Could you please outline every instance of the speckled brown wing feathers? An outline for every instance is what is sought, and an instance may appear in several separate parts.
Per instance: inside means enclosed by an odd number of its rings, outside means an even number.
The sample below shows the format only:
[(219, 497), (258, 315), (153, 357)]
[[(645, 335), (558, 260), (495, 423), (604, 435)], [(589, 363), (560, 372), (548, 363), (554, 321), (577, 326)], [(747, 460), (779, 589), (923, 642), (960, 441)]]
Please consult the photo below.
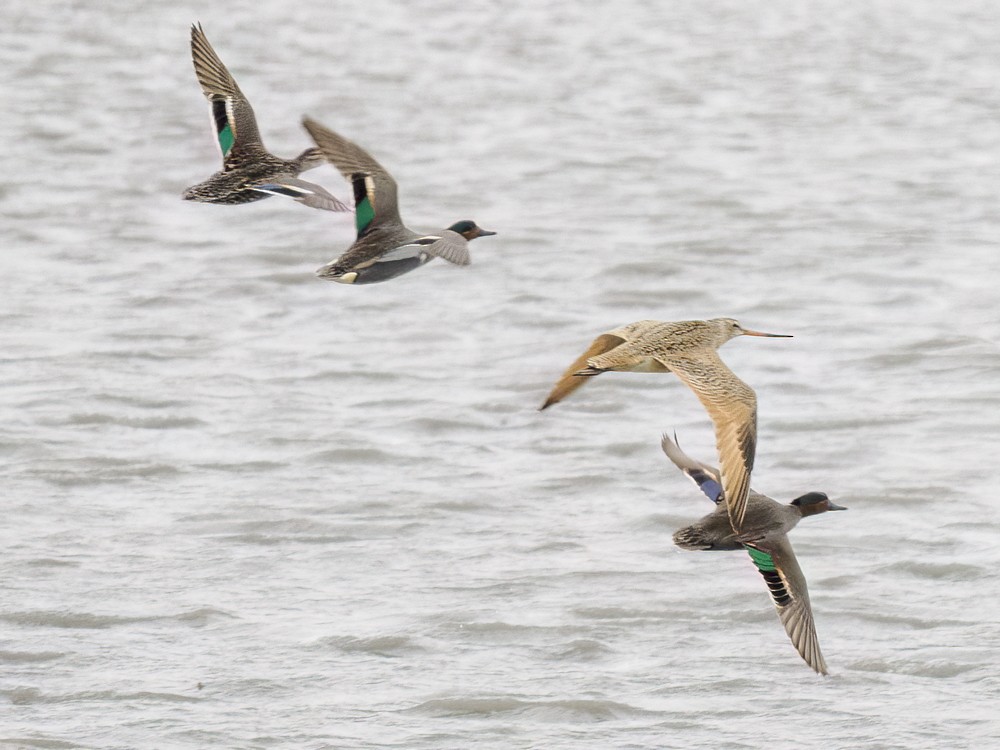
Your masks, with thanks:
[[(200, 25), (193, 25), (191, 31), (192, 58), (195, 72), (204, 94), (210, 101), (216, 132), (220, 139), (220, 146), (225, 164), (240, 160), (243, 151), (263, 149), (252, 107), (229, 72), (208, 41)], [(224, 139), (223, 130), (227, 124), (231, 130), (233, 141), (231, 148), (227, 150), (222, 144)]]

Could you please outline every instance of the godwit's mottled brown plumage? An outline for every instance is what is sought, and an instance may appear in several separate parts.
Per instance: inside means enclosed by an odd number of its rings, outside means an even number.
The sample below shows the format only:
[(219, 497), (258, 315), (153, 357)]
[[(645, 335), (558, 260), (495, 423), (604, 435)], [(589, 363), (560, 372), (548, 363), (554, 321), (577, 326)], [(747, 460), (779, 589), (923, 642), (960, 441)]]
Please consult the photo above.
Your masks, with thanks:
[(736, 320), (728, 318), (717, 318), (705, 321), (666, 322), (645, 320), (632, 323), (599, 336), (585, 353), (570, 366), (557, 383), (541, 408), (546, 408), (564, 398), (582, 385), (586, 376), (593, 376), (609, 370), (641, 372), (673, 372), (694, 392), (708, 412), (714, 424), (727, 508), (734, 529), (739, 530), (743, 521), (756, 445), (756, 397), (753, 390), (733, 374), (717, 355), (716, 349), (730, 339), (742, 335), (777, 337), (785, 336), (743, 329)]
[(196, 75), (212, 110), (213, 122), (223, 160), (223, 169), (203, 182), (185, 189), (183, 199), (209, 203), (238, 204), (256, 201), (275, 195), (286, 195), (310, 207), (334, 211), (349, 211), (349, 207), (319, 185), (297, 178), (301, 172), (323, 164), (325, 160), (316, 148), (308, 148), (295, 159), (287, 160), (275, 156), (266, 150), (261, 139), (252, 107), (229, 72), (208, 41), (200, 25), (193, 25), (191, 31), (191, 50)]
[(782, 504), (751, 489), (748, 498), (745, 521), (740, 534), (734, 533), (722, 500), (723, 496), (718, 470), (691, 458), (664, 434), (661, 444), (664, 452), (671, 461), (699, 486), (706, 496), (717, 504), (715, 511), (675, 533), (672, 540), (680, 547), (693, 550), (730, 550), (746, 548), (766, 583), (780, 619), (795, 648), (807, 664), (820, 674), (827, 674), (827, 667), (819, 646), (805, 578), (787, 536), (803, 517), (846, 508), (832, 503), (824, 492), (810, 492), (797, 498), (788, 504)]

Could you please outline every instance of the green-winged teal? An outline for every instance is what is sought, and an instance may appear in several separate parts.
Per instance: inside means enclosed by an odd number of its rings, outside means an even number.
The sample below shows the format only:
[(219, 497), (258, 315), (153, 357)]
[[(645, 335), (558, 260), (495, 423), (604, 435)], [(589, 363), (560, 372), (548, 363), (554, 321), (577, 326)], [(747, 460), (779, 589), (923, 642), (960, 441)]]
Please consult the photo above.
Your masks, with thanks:
[(193, 25), (191, 31), (191, 45), (194, 68), (204, 93), (210, 102), (213, 121), (223, 161), (223, 169), (204, 181), (185, 190), (181, 197), (187, 200), (224, 204), (243, 204), (276, 195), (288, 196), (310, 207), (334, 211), (349, 211), (349, 207), (318, 185), (297, 178), (300, 173), (325, 163), (322, 155), (314, 148), (309, 148), (293, 160), (280, 159), (268, 152), (263, 145), (252, 108), (225, 66), (209, 43), (200, 25)]
[(412, 231), (402, 223), (397, 202), (397, 184), (390, 174), (362, 148), (311, 119), (305, 118), (303, 123), (324, 156), (353, 186), (357, 235), (355, 242), (339, 257), (317, 270), (318, 277), (342, 283), (363, 284), (385, 281), (412, 270), (437, 257), (458, 265), (467, 265), (470, 261), (468, 241), (478, 237), (496, 234), (478, 227), (472, 220), (459, 221), (447, 229), (424, 235)]
[(640, 372), (672, 372), (696, 394), (714, 423), (726, 503), (734, 528), (739, 529), (743, 520), (756, 447), (756, 396), (752, 389), (732, 373), (719, 357), (715, 349), (736, 336), (788, 337), (782, 334), (763, 333), (742, 328), (737, 321), (729, 318), (717, 318), (705, 321), (664, 322), (647, 320), (635, 322), (598, 336), (587, 350), (563, 374), (541, 407), (542, 410), (561, 400), (581, 386), (587, 376), (594, 376), (609, 370)]
[(805, 579), (787, 535), (803, 517), (846, 508), (834, 504), (823, 492), (808, 492), (785, 505), (752, 490), (749, 494), (743, 527), (739, 534), (734, 532), (722, 501), (723, 493), (718, 471), (687, 456), (674, 441), (664, 434), (661, 444), (663, 451), (672, 462), (697, 484), (707, 497), (716, 503), (716, 509), (695, 523), (679, 530), (673, 536), (674, 543), (683, 548), (694, 550), (731, 550), (745, 548), (765, 580), (781, 621), (795, 648), (810, 667), (820, 674), (827, 674), (827, 667), (819, 647)]

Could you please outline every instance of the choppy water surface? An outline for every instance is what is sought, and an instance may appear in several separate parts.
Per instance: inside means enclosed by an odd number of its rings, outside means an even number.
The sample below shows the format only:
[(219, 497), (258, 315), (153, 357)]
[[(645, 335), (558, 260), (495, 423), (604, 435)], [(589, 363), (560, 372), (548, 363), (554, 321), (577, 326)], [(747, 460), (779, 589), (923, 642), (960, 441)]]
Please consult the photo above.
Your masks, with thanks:
[[(0, 28), (7, 180), (1, 189), (0, 464), (4, 485), (0, 603), (0, 745), (21, 748), (583, 748), (927, 748), (988, 746), (999, 738), (996, 462), (999, 427), (1000, 66), (997, 9), (990, 3), (583, 3), (263, 4), (18, 2)], [(691, 455), (713, 459), (711, 429), (695, 398), (672, 377), (607, 374), (553, 410), (536, 411), (553, 380), (598, 332), (641, 318), (672, 320), (721, 315), (795, 339), (737, 339), (721, 353), (760, 396), (760, 438), (754, 487), (783, 500), (816, 488), (852, 510), (803, 522), (794, 535), (832, 677), (812, 675), (788, 644), (759, 578), (743, 555), (684, 554), (670, 544), (671, 531), (709, 508), (658, 451), (660, 431), (675, 430)], [(388, 284), (354, 288), (318, 282), (311, 272), (350, 243), (352, 220), (273, 199), (239, 208), (182, 203), (179, 192), (217, 168), (206, 108), (188, 59), (188, 25), (198, 19), (252, 101), (269, 148), (290, 156), (309, 143), (298, 122), (304, 112), (368, 146), (399, 180), (404, 218), (428, 228), (471, 217), (499, 236), (474, 242), (468, 270), (435, 263)], [(342, 197), (348, 190), (332, 167), (309, 173)]]

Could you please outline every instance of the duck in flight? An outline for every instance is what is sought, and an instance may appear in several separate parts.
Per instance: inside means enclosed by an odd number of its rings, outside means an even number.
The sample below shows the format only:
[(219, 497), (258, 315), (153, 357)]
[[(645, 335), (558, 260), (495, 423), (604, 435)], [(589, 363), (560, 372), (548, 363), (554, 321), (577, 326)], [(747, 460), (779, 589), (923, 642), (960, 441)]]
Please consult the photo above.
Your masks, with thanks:
[(195, 72), (204, 94), (210, 103), (214, 127), (223, 161), (223, 168), (204, 181), (186, 189), (181, 196), (186, 200), (222, 204), (241, 204), (259, 200), (275, 195), (285, 195), (310, 207), (334, 211), (349, 211), (350, 207), (317, 184), (298, 179), (299, 173), (324, 164), (324, 159), (317, 149), (309, 148), (293, 159), (287, 160), (276, 157), (266, 150), (261, 139), (252, 107), (208, 41), (200, 25), (193, 25), (191, 29), (191, 49)]
[(402, 222), (397, 201), (397, 182), (377, 161), (358, 145), (309, 118), (304, 118), (303, 124), (326, 159), (337, 168), (353, 187), (357, 236), (355, 242), (339, 257), (317, 270), (316, 274), (321, 278), (346, 284), (366, 284), (384, 281), (413, 270), (435, 258), (441, 258), (457, 265), (469, 265), (468, 241), (497, 233), (480, 228), (474, 221), (465, 220), (454, 223), (449, 228), (422, 235), (409, 229)]
[(746, 549), (752, 561), (764, 578), (780, 619), (795, 648), (808, 665), (820, 674), (828, 674), (827, 667), (819, 646), (805, 578), (787, 536), (803, 517), (846, 509), (833, 503), (823, 492), (808, 492), (785, 505), (752, 490), (749, 494), (743, 527), (739, 533), (734, 532), (724, 504), (719, 472), (713, 467), (701, 463), (687, 456), (675, 441), (664, 434), (661, 445), (666, 456), (716, 504), (716, 509), (695, 523), (677, 531), (672, 538), (676, 545), (688, 550), (727, 550)]

